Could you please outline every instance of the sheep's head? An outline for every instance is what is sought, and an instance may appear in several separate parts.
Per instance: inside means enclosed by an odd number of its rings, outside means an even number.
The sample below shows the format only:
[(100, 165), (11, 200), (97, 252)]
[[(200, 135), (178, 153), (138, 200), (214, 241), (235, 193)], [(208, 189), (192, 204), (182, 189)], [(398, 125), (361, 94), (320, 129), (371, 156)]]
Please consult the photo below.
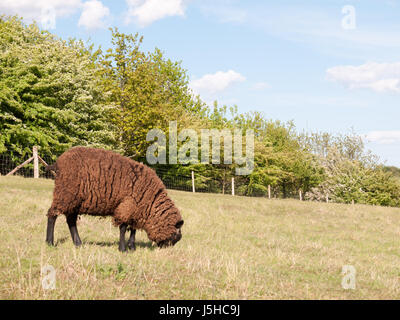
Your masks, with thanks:
[(157, 244), (160, 248), (171, 246), (175, 245), (182, 237), (181, 228), (184, 222), (184, 220), (180, 220), (174, 225), (174, 229), (172, 233), (171, 232), (169, 236), (167, 239), (158, 241)]
[(150, 240), (154, 241), (160, 247), (166, 247), (175, 245), (182, 237), (181, 229), (184, 223), (179, 210), (168, 196), (165, 190), (164, 190), (158, 194), (153, 205), (145, 227)]

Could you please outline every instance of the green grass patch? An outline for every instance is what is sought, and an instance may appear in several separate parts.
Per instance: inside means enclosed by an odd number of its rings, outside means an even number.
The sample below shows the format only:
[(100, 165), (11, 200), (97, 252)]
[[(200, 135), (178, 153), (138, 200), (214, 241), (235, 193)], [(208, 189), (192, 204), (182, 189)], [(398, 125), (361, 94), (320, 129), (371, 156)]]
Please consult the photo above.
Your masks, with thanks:
[[(400, 209), (360, 205), (329, 204), (291, 200), (273, 200), (213, 194), (193, 194), (188, 192), (168, 191), (184, 217), (183, 238), (174, 248), (159, 249), (150, 242), (144, 232), (137, 232), (137, 248), (135, 252), (119, 253), (118, 248), (118, 229), (112, 226), (111, 219), (82, 216), (78, 222), (78, 227), (83, 243), (81, 248), (74, 248), (64, 216), (57, 220), (55, 231), (55, 248), (45, 245), (46, 214), (52, 200), (53, 180), (29, 179), (17, 177), (0, 177), (0, 299), (400, 299)], [(356, 290), (346, 290), (341, 287), (343, 265), (353, 265), (356, 269)], [(41, 268), (46, 265), (52, 265), (56, 272), (56, 289), (43, 290)]]

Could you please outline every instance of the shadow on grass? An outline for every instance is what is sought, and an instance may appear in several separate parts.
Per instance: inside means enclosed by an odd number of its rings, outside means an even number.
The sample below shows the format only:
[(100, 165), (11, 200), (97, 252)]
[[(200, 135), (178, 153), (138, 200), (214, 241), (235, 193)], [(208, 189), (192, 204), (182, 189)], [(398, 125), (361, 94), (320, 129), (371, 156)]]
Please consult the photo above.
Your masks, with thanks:
[[(114, 245), (117, 249), (119, 245), (119, 241), (83, 241), (83, 244), (100, 246), (105, 247), (114, 247)], [(150, 250), (153, 250), (158, 247), (154, 246), (153, 246), (151, 242), (137, 241), (135, 242), (136, 248), (146, 248)]]
[[(82, 240), (82, 244), (85, 245), (91, 245), (105, 247), (114, 247), (118, 248), (119, 244), (119, 241), (88, 241)], [(146, 248), (150, 250), (154, 250), (158, 246), (154, 246), (153, 247), (152, 242), (148, 241), (147, 242), (143, 241), (137, 241), (135, 242), (136, 248)], [(54, 247), (56, 247), (65, 243), (68, 241), (72, 242), (71, 238), (66, 236), (59, 239), (55, 241), (55, 243)]]
[(68, 241), (69, 240), (71, 240), (72, 243), (72, 241), (71, 238), (67, 237), (63, 237), (61, 238), (56, 240), (55, 242), (55, 246), (60, 245), (58, 244), (62, 244)]

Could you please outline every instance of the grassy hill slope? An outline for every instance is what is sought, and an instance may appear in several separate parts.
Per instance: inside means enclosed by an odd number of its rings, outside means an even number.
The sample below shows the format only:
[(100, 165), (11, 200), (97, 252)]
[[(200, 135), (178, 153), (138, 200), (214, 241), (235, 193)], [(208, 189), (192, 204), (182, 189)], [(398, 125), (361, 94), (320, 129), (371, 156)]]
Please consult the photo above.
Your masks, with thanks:
[[(135, 252), (122, 253), (118, 251), (118, 230), (111, 225), (111, 220), (82, 216), (77, 224), (84, 247), (77, 249), (73, 246), (64, 216), (57, 220), (55, 232), (56, 246), (52, 248), (45, 245), (46, 213), (51, 204), (53, 181), (41, 179), (36, 180), (17, 177), (0, 177), (0, 299), (231, 299), (400, 299), (400, 209), (357, 205), (348, 205), (238, 197), (170, 191), (171, 196), (181, 210), (185, 221), (182, 240), (173, 248), (162, 249), (152, 246), (144, 232), (137, 232), (137, 248)], [(56, 289), (44, 290), (42, 286), (41, 267), (47, 264), (52, 265), (56, 271)], [(356, 290), (346, 290), (341, 287), (343, 265), (353, 265), (356, 270)]]

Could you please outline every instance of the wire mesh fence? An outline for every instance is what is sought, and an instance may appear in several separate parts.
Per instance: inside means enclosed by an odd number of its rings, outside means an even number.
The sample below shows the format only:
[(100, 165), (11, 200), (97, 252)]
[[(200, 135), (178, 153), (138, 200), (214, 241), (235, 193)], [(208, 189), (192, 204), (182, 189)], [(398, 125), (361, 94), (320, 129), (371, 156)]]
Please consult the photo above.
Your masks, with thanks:
[[(270, 191), (261, 191), (249, 193), (247, 183), (243, 177), (234, 177), (234, 193), (232, 193), (232, 177), (221, 178), (204, 176), (195, 172), (193, 176), (189, 173), (178, 173), (177, 171), (166, 166), (152, 167), (165, 185), (167, 189), (171, 189), (192, 192), (226, 194), (231, 194), (258, 197), (283, 198), (292, 198), (299, 199), (299, 192), (296, 190), (284, 190), (279, 186), (270, 186)], [(14, 160), (10, 155), (4, 154), (0, 154), (0, 174), (3, 176), (11, 172), (12, 170), (31, 157), (30, 155)], [(13, 174), (24, 177), (34, 178), (34, 166), (32, 161), (22, 167)], [(39, 165), (39, 178), (55, 179), (53, 173), (45, 170), (45, 165), (40, 160)], [(53, 164), (56, 161), (50, 157), (44, 156), (40, 158), (49, 165)]]
[(191, 177), (184, 175), (169, 175), (167, 171), (159, 168), (153, 168), (156, 172), (158, 176), (163, 182), (166, 187), (166, 188), (184, 191), (192, 191), (192, 181)]
[[(32, 156), (26, 155), (25, 157), (18, 159), (18, 161), (12, 159), (12, 157), (6, 154), (0, 154), (0, 174), (3, 176), (9, 173), (19, 165), (27, 160)], [(13, 175), (15, 175), (30, 178), (34, 178), (34, 166), (32, 161), (17, 170)], [(39, 176), (42, 178), (46, 178), (53, 179), (54, 177), (51, 172), (45, 170), (45, 165), (39, 164)], [(43, 157), (43, 159), (47, 164), (51, 164), (55, 161), (48, 157)]]

